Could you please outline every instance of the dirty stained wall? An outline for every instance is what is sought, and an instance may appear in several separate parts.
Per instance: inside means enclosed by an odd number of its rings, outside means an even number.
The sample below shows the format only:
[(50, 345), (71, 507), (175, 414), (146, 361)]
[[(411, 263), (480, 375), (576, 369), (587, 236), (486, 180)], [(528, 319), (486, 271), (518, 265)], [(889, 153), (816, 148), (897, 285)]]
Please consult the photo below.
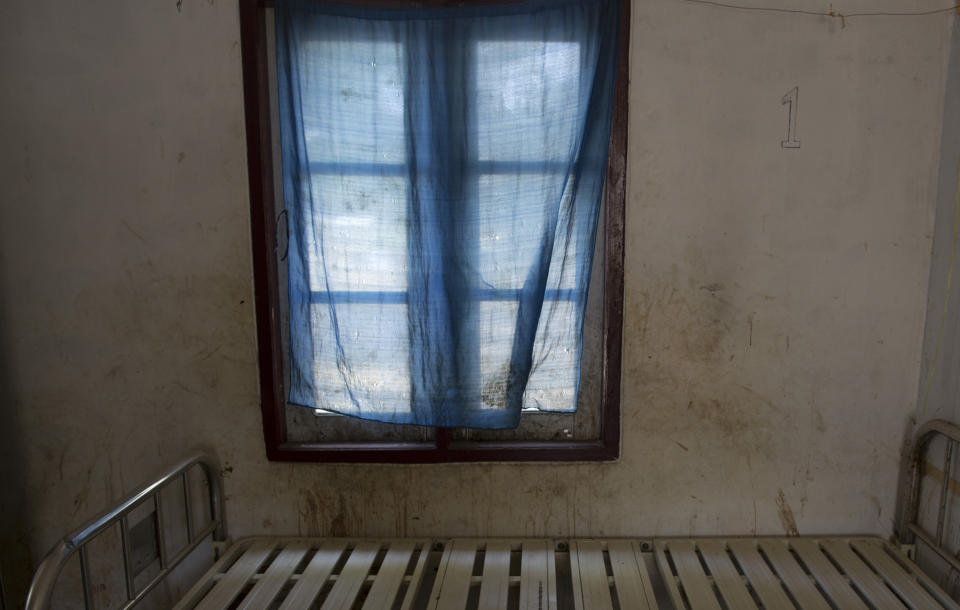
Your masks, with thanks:
[(931, 257), (928, 296), (916, 417), (919, 423), (935, 418), (944, 418), (960, 422), (960, 377), (953, 373), (960, 368), (960, 281), (952, 281), (960, 264), (960, 250), (955, 228), (960, 221), (960, 114), (960, 38), (955, 34), (960, 25), (960, 20), (955, 20), (951, 42), (948, 74), (945, 85), (945, 98), (935, 210), (935, 227)]
[[(852, 532), (890, 533), (900, 444), (916, 405), (951, 16), (840, 19), (719, 8), (677, 0), (638, 0), (633, 4), (626, 265), (622, 460), (612, 464), (355, 466), (267, 463), (263, 454), (258, 396), (237, 6), (228, 0), (149, 2), (64, 3), (40, 0), (0, 7), (0, 115), (5, 119), (0, 155), (0, 369), (5, 579), (15, 581), (12, 557), (38, 557), (60, 535), (193, 448), (209, 448), (223, 461), (230, 533), (584, 536)], [(920, 10), (939, 6), (934, 1), (851, 0), (842, 10)], [(798, 86), (798, 149), (784, 150), (788, 113), (780, 98)], [(786, 0), (743, 0), (753, 6), (792, 7)]]
[[(960, 106), (960, 39), (957, 35), (960, 21), (955, 18), (951, 40), (949, 64), (945, 88), (943, 121), (927, 305), (917, 403), (915, 415), (918, 426), (929, 420), (938, 418), (960, 423), (960, 376), (956, 375), (960, 361), (960, 282), (955, 279), (960, 270), (960, 237), (957, 233), (960, 220), (960, 115), (957, 111)], [(929, 532), (936, 532), (937, 511), (943, 480), (945, 442), (940, 437), (928, 445), (920, 491), (921, 507), (920, 522)], [(956, 473), (960, 471), (960, 456), (954, 454), (951, 470), (952, 474), (947, 499), (947, 526), (945, 530), (945, 546), (953, 553), (960, 551), (960, 529), (950, 526), (960, 518), (960, 506)], [(939, 558), (919, 544), (918, 562), (944, 589), (956, 597), (960, 592), (960, 576)]]

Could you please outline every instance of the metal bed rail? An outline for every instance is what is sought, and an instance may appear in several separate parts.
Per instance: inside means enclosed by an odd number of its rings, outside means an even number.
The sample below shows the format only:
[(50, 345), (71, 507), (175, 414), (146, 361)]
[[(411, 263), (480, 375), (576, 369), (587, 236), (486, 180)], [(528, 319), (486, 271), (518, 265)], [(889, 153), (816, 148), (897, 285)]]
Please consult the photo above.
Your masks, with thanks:
[[(92, 520), (58, 542), (43, 559), (35, 573), (26, 600), (26, 610), (49, 610), (55, 586), (66, 564), (75, 554), (79, 554), (80, 576), (84, 605), (87, 610), (94, 609), (86, 545), (115, 524), (119, 523), (123, 562), (123, 572), (127, 600), (121, 608), (126, 610), (134, 607), (207, 537), (211, 535), (214, 542), (226, 541), (222, 506), (223, 500), (218, 466), (215, 460), (203, 455), (196, 455), (181, 462), (128, 497), (118, 505)], [(129, 514), (150, 500), (153, 504), (154, 531), (161, 570), (142, 587), (137, 587), (131, 562)], [(161, 492), (169, 484), (175, 484), (178, 478), (181, 484), (185, 511), (186, 543), (170, 557), (165, 546), (164, 527)], [(196, 467), (200, 468), (206, 476), (209, 501), (209, 522), (197, 532), (193, 521), (193, 506), (191, 502), (190, 473)]]
[[(906, 472), (903, 481), (905, 492), (901, 499), (904, 507), (901, 514), (897, 535), (898, 543), (910, 545), (919, 540), (931, 549), (954, 569), (960, 571), (960, 560), (944, 544), (944, 525), (946, 520), (953, 459), (954, 447), (960, 440), (960, 426), (945, 420), (936, 419), (925, 423), (917, 430), (905, 464)], [(936, 528), (934, 533), (928, 532), (919, 522), (920, 490), (927, 447), (937, 436), (943, 436), (945, 440), (942, 482), (938, 502)]]

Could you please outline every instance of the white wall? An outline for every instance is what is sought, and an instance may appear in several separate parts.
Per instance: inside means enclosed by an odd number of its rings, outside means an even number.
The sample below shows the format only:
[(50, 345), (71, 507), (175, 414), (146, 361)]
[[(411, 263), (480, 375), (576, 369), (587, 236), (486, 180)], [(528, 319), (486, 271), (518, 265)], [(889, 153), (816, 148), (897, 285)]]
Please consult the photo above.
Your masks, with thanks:
[[(149, 2), (65, 3), (39, 0), (0, 6), (0, 111), (4, 126), (0, 149), (0, 372), (4, 495), (6, 580), (20, 550), (36, 559), (62, 534), (194, 447), (208, 447), (233, 469), (225, 473), (228, 519), (234, 537), (255, 532), (381, 535), (631, 535), (856, 531), (885, 534), (891, 531), (899, 447), (916, 405), (951, 16), (837, 19), (722, 9), (675, 0), (638, 0), (634, 4), (631, 68), (622, 460), (617, 464), (549, 465), (339, 466), (268, 463), (264, 457), (259, 415), (237, 9), (234, 1)], [(787, 114), (779, 98), (798, 85), (800, 150), (781, 150)], [(853, 0), (838, 9), (905, 10), (937, 7), (933, 0)], [(751, 0), (755, 6), (795, 6), (784, 0)]]

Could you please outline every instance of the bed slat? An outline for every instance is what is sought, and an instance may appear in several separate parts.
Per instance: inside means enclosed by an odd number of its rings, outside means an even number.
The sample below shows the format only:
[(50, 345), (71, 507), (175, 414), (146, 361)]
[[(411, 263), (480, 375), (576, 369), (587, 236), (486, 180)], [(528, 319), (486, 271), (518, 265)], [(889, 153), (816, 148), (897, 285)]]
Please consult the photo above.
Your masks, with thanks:
[(940, 607), (918, 583), (914, 578), (886, 553), (880, 545), (872, 541), (857, 540), (859, 541), (851, 541), (851, 545), (882, 575), (884, 579), (907, 603), (914, 610), (926, 610)]
[(505, 610), (507, 606), (509, 590), (509, 573), (511, 550), (511, 542), (504, 540), (498, 540), (487, 543), (483, 568), (483, 573), (480, 591), (479, 608), (494, 610)]
[(721, 610), (710, 582), (707, 578), (696, 554), (694, 542), (690, 540), (673, 540), (663, 547), (668, 550), (678, 573), (681, 585), (693, 610)]
[(769, 568), (757, 550), (755, 540), (732, 540), (729, 544), (730, 549), (764, 607), (769, 610), (777, 609), (794, 610), (794, 606), (785, 594), (779, 579)]
[(347, 544), (344, 540), (325, 540), (320, 543), (319, 548), (306, 567), (295, 585), (281, 606), (279, 610), (297, 610), (310, 607), (329, 577), (335, 565), (345, 551)]
[(473, 566), (476, 558), (477, 545), (475, 541), (455, 539), (445, 553), (439, 570), (431, 598), (434, 602), (431, 607), (437, 610), (464, 610), (472, 579)]
[(194, 609), (199, 601), (212, 587), (213, 574), (221, 574), (223, 570), (223, 566), (227, 565), (240, 555), (252, 544), (253, 540), (244, 540), (238, 542), (229, 548), (198, 582), (197, 581), (175, 606), (173, 610), (181, 610)]
[(874, 545), (882, 551), (886, 549), (888, 557), (911, 579), (935, 602), (934, 608), (945, 608), (949, 610), (960, 610), (960, 606), (951, 598), (926, 574), (920, 569), (918, 565), (909, 559), (896, 547), (877, 538), (858, 538), (852, 541), (857, 544)]
[(281, 550), (280, 554), (276, 557), (266, 571), (264, 575), (238, 607), (237, 610), (260, 610), (267, 607), (273, 600), (288, 580), (299, 563), (304, 557), (311, 546), (310, 542), (300, 541), (294, 541)]
[(552, 542), (544, 539), (526, 540), (522, 542), (521, 568), (520, 601), (519, 606), (521, 610), (532, 609), (552, 610), (556, 608), (555, 579), (555, 562)]
[(376, 542), (360, 542), (356, 546), (345, 564), (329, 594), (322, 605), (320, 610), (338, 610), (351, 607), (364, 583), (372, 565), (380, 548), (380, 544)]
[(228, 606), (248, 583), (250, 579), (267, 559), (278, 541), (267, 539), (255, 541), (227, 572), (223, 577), (203, 599), (196, 607), (196, 610), (220, 610)]
[(804, 610), (831, 610), (829, 606), (808, 576), (790, 553), (788, 549), (788, 543), (781, 540), (764, 540), (759, 543), (761, 548), (773, 565), (774, 569), (790, 591), (796, 600)]
[(698, 546), (705, 561), (714, 579), (714, 583), (719, 590), (728, 608), (734, 608), (748, 610), (757, 608), (739, 573), (727, 554), (727, 546), (725, 541), (699, 541)]
[(418, 595), (422, 582), (422, 578), (430, 551), (430, 545), (429, 541), (423, 541), (420, 553), (408, 587), (405, 593), (403, 602), (399, 610), (412, 610), (412, 606)]
[(390, 610), (393, 606), (407, 567), (416, 545), (417, 541), (411, 540), (400, 540), (391, 544), (377, 573), (376, 577), (364, 603), (363, 610)]
[(882, 608), (903, 608), (902, 604), (896, 597), (862, 560), (853, 552), (846, 540), (823, 540), (822, 547), (826, 550), (848, 575), (862, 593), (874, 604)]
[(624, 540), (616, 540), (608, 542), (608, 552), (613, 573), (620, 607), (640, 610), (657, 608), (655, 596), (645, 564), (634, 543)]
[(656, 550), (655, 555), (657, 566), (663, 582), (669, 594), (674, 608), (686, 608), (678, 586), (678, 578), (672, 569), (667, 559), (665, 551), (665, 543), (656, 541), (655, 546)]
[(825, 592), (830, 596), (835, 606), (844, 609), (866, 609), (865, 605), (849, 585), (844, 577), (833, 566), (820, 549), (817, 542), (807, 539), (798, 539), (791, 541), (791, 545)]
[(570, 550), (575, 604), (578, 610), (612, 610), (612, 603), (608, 579), (600, 540), (579, 540), (571, 543)]

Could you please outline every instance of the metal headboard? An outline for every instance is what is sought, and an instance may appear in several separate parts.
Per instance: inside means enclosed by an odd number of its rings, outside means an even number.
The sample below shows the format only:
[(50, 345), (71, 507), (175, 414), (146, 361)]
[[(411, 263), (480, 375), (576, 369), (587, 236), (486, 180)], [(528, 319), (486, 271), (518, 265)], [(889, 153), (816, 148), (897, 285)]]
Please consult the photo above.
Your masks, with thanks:
[[(905, 463), (906, 472), (901, 481), (904, 491), (900, 496), (903, 504), (898, 531), (898, 541), (902, 544), (914, 544), (918, 539), (930, 548), (954, 569), (960, 571), (960, 560), (944, 546), (944, 527), (951, 477), (954, 447), (960, 440), (960, 426), (945, 420), (928, 421), (918, 429), (909, 453), (909, 461)], [(938, 436), (945, 436), (945, 444), (943, 470), (943, 479), (940, 491), (935, 533), (930, 533), (921, 526), (918, 519), (920, 499), (920, 489), (927, 446)]]
[[(79, 555), (81, 582), (85, 609), (90, 610), (94, 607), (91, 588), (89, 563), (85, 547), (92, 540), (119, 521), (123, 561), (123, 571), (127, 600), (122, 608), (126, 610), (135, 606), (211, 533), (214, 542), (225, 541), (221, 485), (216, 461), (202, 455), (195, 455), (172, 468), (150, 483), (131, 495), (118, 505), (59, 541), (43, 559), (34, 575), (26, 602), (26, 610), (48, 610), (56, 583), (67, 563), (75, 553)], [(152, 579), (141, 587), (137, 587), (131, 563), (129, 513), (151, 500), (153, 505), (160, 570)], [(160, 492), (169, 484), (175, 484), (179, 477), (182, 488), (185, 511), (187, 542), (172, 557), (168, 557), (164, 542), (164, 523)], [(197, 532), (194, 527), (189, 474), (195, 466), (205, 473), (208, 489), (210, 522)]]

